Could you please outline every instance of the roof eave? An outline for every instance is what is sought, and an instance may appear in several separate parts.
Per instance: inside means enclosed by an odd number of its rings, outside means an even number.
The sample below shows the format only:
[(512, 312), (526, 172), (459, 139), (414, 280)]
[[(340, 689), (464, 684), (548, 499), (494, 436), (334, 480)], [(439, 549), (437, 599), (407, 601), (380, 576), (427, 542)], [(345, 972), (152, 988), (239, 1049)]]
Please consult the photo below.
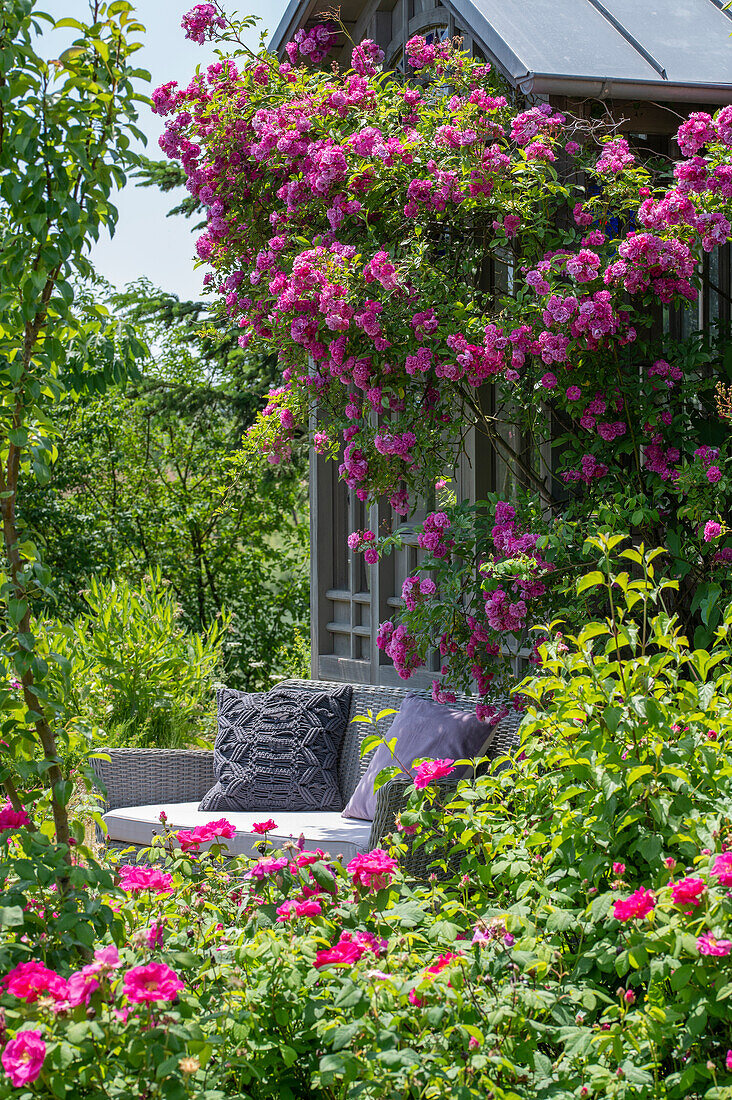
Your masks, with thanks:
[(649, 81), (609, 77), (605, 78), (530, 72), (516, 80), (518, 89), (525, 94), (580, 96), (601, 99), (685, 102), (690, 103), (712, 103), (727, 104), (732, 103), (732, 84), (722, 84), (680, 83), (672, 81)]

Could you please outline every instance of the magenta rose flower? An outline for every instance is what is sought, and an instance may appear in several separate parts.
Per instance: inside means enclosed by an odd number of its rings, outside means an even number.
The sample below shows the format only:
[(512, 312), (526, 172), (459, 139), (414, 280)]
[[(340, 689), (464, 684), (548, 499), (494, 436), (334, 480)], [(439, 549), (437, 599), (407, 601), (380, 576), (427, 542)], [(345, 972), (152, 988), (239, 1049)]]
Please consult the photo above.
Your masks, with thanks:
[(453, 771), (454, 760), (450, 759), (439, 759), (432, 761), (426, 761), (419, 765), (415, 772), (414, 784), (417, 789), (423, 789), (430, 785), (433, 781), (447, 775)]
[(236, 827), (225, 818), (221, 818), (214, 821), (210, 822), (204, 827), (207, 831), (210, 839), (221, 837), (228, 839), (233, 839), (236, 835)]
[(439, 956), (435, 963), (425, 969), (425, 975), (437, 975), (452, 963), (460, 959), (460, 955), (454, 953), (448, 952)]
[(716, 877), (721, 885), (726, 886), (732, 886), (732, 852), (723, 852), (715, 858), (712, 868), (712, 872)]
[(46, 1045), (39, 1030), (22, 1030), (5, 1046), (1, 1058), (3, 1067), (13, 1086), (18, 1088), (33, 1082), (38, 1078), (42, 1069), (46, 1053)]
[(39, 961), (29, 960), (18, 964), (6, 975), (2, 982), (4, 989), (10, 994), (29, 1003), (35, 1002), (39, 997), (47, 995), (58, 1001), (65, 1001), (68, 997), (68, 986), (65, 979)]
[(700, 903), (700, 899), (706, 888), (704, 881), (700, 878), (688, 877), (672, 884), (671, 890), (673, 903), (679, 906), (690, 905), (694, 907), (698, 907)]
[(236, 834), (236, 827), (225, 818), (222, 818), (196, 827), (192, 830), (178, 830), (177, 837), (180, 847), (185, 852), (221, 837), (231, 840)]
[(284, 857), (275, 858), (272, 857), (259, 860), (244, 876), (261, 881), (268, 876), (276, 874), (288, 865), (288, 859)]
[(644, 918), (655, 908), (655, 896), (645, 888), (641, 887), (626, 899), (619, 899), (614, 903), (613, 914), (616, 920), (625, 921), (635, 918)]
[(8, 800), (0, 809), (0, 831), (19, 829), (28, 825), (31, 820), (25, 810), (16, 811)]
[(367, 890), (378, 890), (388, 886), (398, 865), (397, 860), (389, 856), (383, 849), (375, 849), (368, 853), (355, 856), (347, 866), (347, 870), (352, 876), (355, 884)]
[(82, 1004), (89, 1005), (92, 994), (100, 988), (100, 983), (92, 973), (85, 973), (83, 970), (71, 975), (68, 980), (68, 1003), (74, 1007)]
[(729, 955), (732, 950), (732, 940), (717, 939), (710, 933), (707, 932), (700, 935), (697, 939), (697, 948), (701, 955), (722, 957)]
[(365, 953), (367, 948), (352, 941), (340, 940), (333, 948), (317, 952), (316, 959), (314, 965), (318, 969), (328, 965), (350, 965), (358, 961)]
[(387, 946), (385, 939), (378, 940), (371, 932), (358, 931), (352, 932), (343, 932), (338, 942), (330, 949), (318, 952), (314, 965), (317, 969), (327, 965), (350, 965), (356, 962), (368, 951), (375, 955), (384, 954)]
[(127, 893), (138, 893), (148, 890), (157, 894), (170, 893), (173, 889), (173, 878), (172, 874), (162, 872), (159, 868), (145, 868), (132, 865), (123, 865), (118, 868), (120, 879), (120, 886)]
[(113, 944), (102, 948), (98, 948), (95, 952), (93, 962), (83, 967), (81, 972), (86, 975), (115, 970), (119, 969), (122, 964), (116, 946)]
[(260, 835), (265, 834), (274, 830), (277, 828), (276, 824), (273, 819), (270, 818), (265, 821), (252, 824), (252, 832)]
[(132, 968), (125, 973), (123, 981), (123, 993), (131, 1003), (146, 1003), (160, 1001), (173, 1001), (181, 989), (186, 985), (173, 970), (163, 963), (154, 962)]

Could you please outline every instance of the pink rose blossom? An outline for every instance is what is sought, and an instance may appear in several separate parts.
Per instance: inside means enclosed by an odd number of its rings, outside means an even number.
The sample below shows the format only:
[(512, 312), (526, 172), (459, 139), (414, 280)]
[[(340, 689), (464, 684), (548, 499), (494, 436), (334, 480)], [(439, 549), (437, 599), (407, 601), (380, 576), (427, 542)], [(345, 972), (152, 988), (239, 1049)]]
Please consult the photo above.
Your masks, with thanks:
[(451, 759), (439, 759), (432, 761), (426, 761), (419, 765), (415, 772), (414, 784), (417, 789), (423, 789), (430, 785), (433, 781), (449, 774), (454, 770), (454, 761)]
[(705, 525), (703, 533), (703, 538), (704, 542), (709, 542), (720, 536), (722, 530), (721, 526), (718, 522), (710, 520)]
[(706, 956), (716, 956), (720, 957), (729, 955), (732, 951), (732, 940), (717, 939), (710, 933), (707, 932), (700, 935), (697, 939), (696, 944), (700, 954)]
[(160, 1001), (173, 1001), (186, 985), (173, 970), (163, 963), (152, 962), (145, 965), (134, 967), (125, 973), (123, 981), (123, 993), (130, 1002), (139, 1004)]
[(18, 1032), (15, 1038), (9, 1041), (3, 1051), (1, 1059), (4, 1070), (14, 1087), (19, 1088), (35, 1081), (41, 1073), (46, 1053), (46, 1046), (40, 1031), (31, 1029)]
[(127, 893), (139, 893), (148, 890), (157, 894), (169, 893), (173, 891), (173, 874), (161, 872), (159, 868), (145, 868), (133, 865), (121, 865), (118, 869), (120, 877), (120, 886)]
[(67, 984), (67, 999), (69, 1004), (74, 1007), (82, 1004), (88, 1005), (93, 993), (100, 988), (100, 984), (96, 978), (92, 973), (85, 973), (86, 967), (82, 971), (72, 974), (69, 978)]
[(148, 928), (146, 934), (147, 945), (152, 950), (162, 947), (163, 943), (163, 937), (165, 926), (165, 922), (158, 921), (151, 924)]
[(379, 890), (388, 886), (398, 866), (397, 860), (390, 856), (383, 850), (377, 848), (365, 854), (356, 855), (347, 866), (347, 871), (353, 878), (355, 884), (367, 890)]
[(435, 963), (425, 969), (425, 975), (436, 975), (454, 962), (459, 960), (460, 955), (448, 952), (439, 956)]
[(328, 950), (322, 950), (317, 952), (314, 966), (319, 969), (328, 965), (351, 965), (359, 960), (367, 950), (366, 946), (342, 938), (334, 947)]
[(253, 833), (261, 835), (275, 830), (278, 827), (272, 818), (262, 822), (253, 823), (251, 828)]
[(185, 32), (185, 37), (199, 44), (203, 44), (206, 38), (212, 37), (216, 29), (225, 27), (225, 20), (218, 13), (214, 4), (210, 3), (200, 3), (184, 15), (181, 24)]
[(727, 1052), (725, 1064), (728, 1071), (732, 1072), (732, 1050), (728, 1050)]
[(675, 905), (683, 906), (688, 905), (695, 907), (699, 906), (701, 897), (706, 888), (705, 884), (701, 878), (687, 877), (673, 884), (671, 888), (672, 894), (672, 900)]
[(6, 992), (20, 999), (30, 1003), (35, 1002), (39, 997), (47, 995), (58, 1001), (63, 1001), (67, 999), (68, 990), (66, 980), (37, 960), (29, 960), (17, 964), (5, 977), (1, 983)]
[(22, 809), (19, 811), (14, 810), (9, 800), (0, 809), (0, 832), (7, 830), (13, 830), (25, 827), (30, 823), (30, 819), (26, 811)]
[(612, 869), (615, 874), (620, 875), (624, 873), (626, 868), (624, 863), (620, 862), (614, 862), (612, 865)]
[(299, 917), (314, 918), (322, 915), (322, 904), (320, 900), (316, 898), (309, 898), (295, 903), (294, 908), (294, 916)]
[(220, 837), (231, 839), (236, 836), (236, 827), (225, 818), (222, 818), (196, 827), (192, 830), (178, 830), (177, 837), (181, 849), (185, 852), (215, 840)]
[(721, 885), (730, 887), (732, 884), (732, 852), (723, 852), (715, 858), (712, 868), (712, 873), (718, 880)]
[(618, 921), (627, 921), (634, 918), (644, 918), (655, 908), (655, 899), (653, 894), (645, 888), (641, 887), (626, 899), (619, 899), (614, 903), (613, 914)]
[(261, 881), (266, 877), (270, 875), (275, 874), (287, 866), (288, 860), (285, 856), (278, 858), (267, 858), (257, 861), (247, 873), (245, 877), (249, 877)]

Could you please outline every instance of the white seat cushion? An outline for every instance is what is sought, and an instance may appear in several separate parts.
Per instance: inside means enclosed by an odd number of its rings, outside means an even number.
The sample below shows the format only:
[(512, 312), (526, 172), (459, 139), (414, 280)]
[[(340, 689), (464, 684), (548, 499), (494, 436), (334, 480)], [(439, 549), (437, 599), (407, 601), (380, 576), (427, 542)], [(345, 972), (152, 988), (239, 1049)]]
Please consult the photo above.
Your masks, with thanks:
[[(259, 855), (254, 848), (264, 838), (250, 831), (253, 824), (267, 819), (270, 815), (263, 811), (234, 812), (198, 811), (198, 802), (163, 805), (159, 804), (115, 809), (107, 812), (104, 817), (108, 830), (108, 839), (117, 844), (124, 843), (141, 846), (149, 845), (154, 834), (162, 831), (160, 820), (161, 811), (166, 812), (168, 829), (190, 829), (225, 817), (237, 830), (236, 837), (226, 842), (230, 853), (238, 855)], [(297, 840), (302, 833), (305, 837), (304, 848), (309, 851), (321, 849), (333, 856), (341, 855), (346, 861), (358, 853), (368, 851), (371, 821), (344, 819), (338, 811), (304, 811), (288, 812), (272, 811), (277, 827), (268, 837), (277, 849), (287, 840)]]

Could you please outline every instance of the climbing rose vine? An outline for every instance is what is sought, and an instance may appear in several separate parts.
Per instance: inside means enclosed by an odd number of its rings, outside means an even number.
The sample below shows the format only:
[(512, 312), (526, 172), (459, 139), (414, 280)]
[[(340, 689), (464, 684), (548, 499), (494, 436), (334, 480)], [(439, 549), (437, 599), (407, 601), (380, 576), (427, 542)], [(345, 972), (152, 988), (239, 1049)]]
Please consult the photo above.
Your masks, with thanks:
[[(268, 54), (219, 60), (182, 88), (172, 80), (154, 93), (155, 110), (166, 119), (160, 147), (184, 166), (188, 188), (209, 213), (196, 249), (227, 324), (238, 329), (241, 347), (278, 352), (283, 377), (247, 440), (246, 453), (276, 465), (289, 459), (293, 439), (307, 429), (317, 408), (314, 449), (338, 462), (340, 476), (363, 503), (385, 498), (397, 516), (408, 516), (415, 498), (451, 472), (469, 423), (485, 434), (505, 475), (506, 495), (471, 510), (447, 494), (418, 530), (426, 558), (405, 585), (402, 621), (382, 625), (378, 640), (406, 679), (436, 647), (444, 660), (434, 696), (448, 700), (456, 689), (478, 684), (483, 717), (491, 717), (497, 654), (508, 638), (520, 641), (529, 626), (563, 604), (567, 576), (581, 567), (584, 538), (597, 523), (635, 532), (649, 544), (667, 546), (681, 584), (677, 608), (707, 644), (732, 553), (726, 524), (727, 450), (725, 426), (715, 411), (714, 385), (723, 369), (718, 346), (700, 337), (685, 344), (671, 339), (662, 318), (697, 302), (702, 258), (729, 240), (732, 202), (732, 107), (692, 115), (677, 131), (681, 159), (660, 173), (620, 135), (542, 104), (512, 106), (487, 66), (463, 53), (458, 43), (411, 38), (405, 49), (412, 76), (384, 73), (382, 52), (369, 40), (355, 47), (349, 70), (313, 68), (344, 40), (332, 24), (299, 31), (282, 62)], [(348, 539), (370, 565), (400, 542), (386, 531), (364, 530)]]

